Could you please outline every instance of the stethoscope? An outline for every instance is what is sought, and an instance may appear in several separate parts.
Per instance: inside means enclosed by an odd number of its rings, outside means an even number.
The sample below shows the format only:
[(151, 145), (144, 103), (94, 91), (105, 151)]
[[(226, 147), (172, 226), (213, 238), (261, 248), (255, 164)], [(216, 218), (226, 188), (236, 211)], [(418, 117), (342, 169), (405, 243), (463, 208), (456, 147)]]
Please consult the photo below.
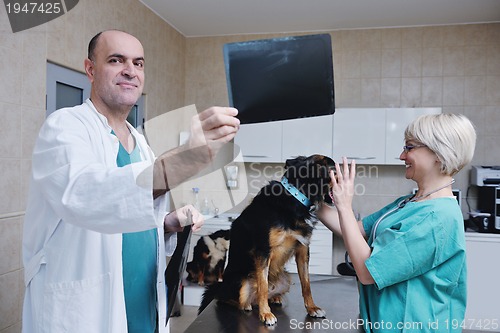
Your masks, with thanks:
[(407, 203), (412, 202), (426, 198), (432, 194), (441, 190), (453, 184), (455, 181), (453, 178), (452, 181), (432, 191), (422, 195), (418, 196), (414, 195), (405, 199), (401, 201), (392, 209), (382, 215), (375, 223), (372, 229), (371, 235), (372, 241), (372, 245), (374, 241), (376, 236), (376, 231), (378, 227), (382, 220), (399, 209), (403, 208)]
[[(376, 232), (378, 227), (382, 220), (391, 214), (404, 207), (407, 203), (412, 202), (426, 198), (432, 194), (441, 190), (453, 184), (455, 181), (453, 178), (452, 181), (428, 193), (418, 196), (414, 195), (406, 198), (398, 203), (395, 207), (386, 212), (380, 217), (378, 218), (373, 227), (371, 233), (371, 237), (372, 241), (371, 243), (372, 245), (376, 237)], [(354, 268), (349, 261), (349, 256), (347, 250), (345, 253), (345, 262), (350, 268), (354, 270)]]
[(399, 209), (403, 208), (408, 202), (412, 202), (416, 201), (414, 196), (412, 196), (401, 201), (392, 209), (383, 214), (382, 216), (378, 218), (374, 225), (372, 229), (371, 235), (372, 243), (375, 240), (377, 228), (384, 218), (393, 213)]

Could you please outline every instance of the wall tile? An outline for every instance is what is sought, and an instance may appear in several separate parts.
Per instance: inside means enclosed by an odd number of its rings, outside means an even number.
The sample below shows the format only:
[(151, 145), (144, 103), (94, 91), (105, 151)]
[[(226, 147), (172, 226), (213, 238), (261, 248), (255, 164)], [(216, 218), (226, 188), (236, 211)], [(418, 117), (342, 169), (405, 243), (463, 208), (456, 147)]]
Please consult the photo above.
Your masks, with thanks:
[(402, 57), (402, 49), (382, 49), (381, 64), (381, 77), (386, 78), (401, 77)]
[(394, 48), (398, 49), (402, 47), (402, 44), (401, 29), (385, 29), (381, 30), (381, 47), (384, 49), (394, 49)]
[(5, 48), (8, 49), (16, 50), (20, 53), (22, 46), (22, 36), (18, 33), (14, 34), (10, 25), (5, 6), (0, 6), (0, 45)]
[(21, 225), (20, 218), (8, 218), (6, 219), (0, 219), (0, 253), (2, 253), (2, 259), (0, 262), (0, 276), (7, 273), (21, 269), (21, 260), (20, 262), (21, 254)]
[(412, 49), (403, 49), (402, 54), (402, 77), (418, 77), (422, 76), (422, 49), (410, 48)]
[(340, 82), (342, 86), (342, 90), (341, 101), (343, 105), (350, 106), (359, 106), (361, 99), (361, 79), (345, 79)]
[(45, 119), (46, 112), (45, 107), (41, 108), (32, 108), (27, 106), (22, 108), (22, 124), (20, 133), (22, 136), (22, 140), (17, 145), (21, 144), (22, 154), (22, 158), (30, 159), (32, 154), (36, 139), (39, 131)]
[(342, 52), (342, 71), (344, 75), (344, 78), (360, 78), (361, 74), (361, 54), (360, 50), (353, 50), (347, 49)]
[(421, 88), (422, 82), (421, 78), (402, 78), (401, 95), (401, 107), (417, 107), (421, 106)]
[(0, 101), (16, 104), (21, 104), (21, 91), (22, 75), (19, 74), (22, 72), (22, 59), (19, 55), (19, 50), (5, 48), (0, 45), (0, 68), (3, 68), (0, 72), (0, 82), (7, 83), (9, 84), (2, 84), (2, 89), (0, 89)]
[(0, 173), (3, 177), (0, 177), (0, 194), (0, 214), (20, 211), (21, 180), (20, 177), (20, 160), (16, 159), (8, 159), (0, 158)]
[(371, 30), (361, 30), (361, 35), (360, 48), (366, 50), (376, 49), (380, 49), (381, 47), (381, 30), (373, 29)]
[(363, 105), (370, 106), (376, 106), (380, 105), (381, 93), (381, 79), (361, 79), (361, 101)]
[(494, 75), (496, 76), (491, 75), (486, 77), (487, 86), (486, 89), (486, 103), (489, 105), (500, 105), (500, 75)]
[(402, 48), (418, 48), (418, 49), (422, 48), (423, 42), (423, 40), (424, 28), (416, 27), (412, 28), (406, 28), (402, 29)]
[(381, 49), (369, 49), (361, 51), (361, 55), (360, 64), (361, 62), (360, 76), (363, 78), (381, 78)]
[(479, 161), (481, 165), (500, 165), (498, 157), (498, 155), (494, 153), (492, 153), (498, 150), (498, 136), (496, 135), (494, 136), (482, 136), (480, 142), (484, 143), (483, 144), (482, 146), (483, 150), (483, 159)]
[(487, 71), (487, 61), (488, 55), (484, 51), (484, 47), (477, 46), (475, 47), (464, 47), (464, 69), (463, 71), (464, 75), (486, 75)]
[(20, 145), (21, 141), (21, 106), (14, 104), (0, 103), (0, 118), (3, 122), (2, 130), (0, 133), (0, 156), (4, 158), (21, 158), (21, 149)]
[(464, 105), (486, 105), (486, 76), (469, 76), (464, 78)]
[(31, 180), (31, 159), (27, 159), (25, 160), (21, 160), (21, 192), (21, 196), (20, 211), (25, 211), (29, 188), (30, 178)]
[(493, 44), (494, 45), (490, 45), (487, 49), (487, 71), (488, 75), (500, 75), (500, 45), (496, 44), (497, 45)]
[(464, 47), (447, 47), (443, 49), (443, 76), (449, 76), (464, 75)]
[(454, 25), (450, 26), (443, 26), (442, 29), (443, 42), (443, 46), (453, 46), (451, 47), (460, 46), (464, 46), (465, 41), (464, 32), (464, 30), (467, 28), (463, 25)]
[(401, 78), (383, 78), (381, 81), (381, 105), (389, 107), (399, 107), (401, 102)]
[(464, 101), (464, 77), (443, 77), (443, 106), (459, 106), (463, 105)]
[(18, 271), (14, 271), (6, 274), (0, 275), (0, 299), (2, 300), (0, 303), (0, 330), (8, 327), (14, 324), (20, 320), (19, 301), (19, 295), (21, 287), (20, 288), (19, 282)]
[(21, 101), (23, 105), (34, 107), (45, 108), (46, 84), (46, 67), (47, 51), (46, 34), (41, 32), (27, 32), (23, 34), (23, 48), (22, 59), (23, 63), (22, 70), (22, 90)]
[(342, 50), (346, 51), (347, 50), (358, 50), (361, 48), (362, 32), (359, 30), (343, 30), (345, 31), (341, 31), (342, 41)]
[(422, 40), (424, 49), (425, 48), (430, 48), (441, 47), (443, 43), (443, 27), (439, 26), (433, 26), (429, 27), (424, 27), (423, 30)]
[(476, 24), (474, 25), (468, 25), (464, 30), (464, 45), (468, 46), (468, 47), (476, 45), (483, 45), (483, 46), (488, 44), (488, 26), (490, 25), (484, 24)]
[(342, 64), (342, 52), (340, 51), (334, 51), (333, 55), (332, 53), (333, 61), (333, 72), (335, 80), (337, 80), (343, 77)]
[(443, 49), (434, 47), (432, 48), (424, 48), (422, 52), (422, 76), (441, 76), (443, 72)]
[[(489, 106), (484, 108), (484, 127), (481, 127), (483, 135), (494, 136), (498, 136), (498, 133), (500, 133), (500, 106)], [(500, 160), (496, 163), (500, 164)]]
[(442, 77), (422, 77), (422, 106), (431, 106), (435, 107), (438, 106), (442, 106), (443, 100), (442, 102), (443, 86), (443, 81)]
[(487, 24), (487, 34), (488, 34), (487, 38), (487, 42), (491, 45), (496, 45), (500, 44), (500, 23), (494, 23), (490, 24)]

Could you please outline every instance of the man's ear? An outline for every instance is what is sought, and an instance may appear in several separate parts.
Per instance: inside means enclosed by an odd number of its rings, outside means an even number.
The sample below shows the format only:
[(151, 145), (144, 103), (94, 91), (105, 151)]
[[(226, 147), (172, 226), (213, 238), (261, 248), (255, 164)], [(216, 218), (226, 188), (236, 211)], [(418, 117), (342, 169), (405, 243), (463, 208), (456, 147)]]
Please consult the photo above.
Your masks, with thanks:
[(90, 81), (91, 82), (93, 82), (94, 70), (94, 64), (90, 59), (86, 58), (84, 61), (84, 66), (86, 74)]

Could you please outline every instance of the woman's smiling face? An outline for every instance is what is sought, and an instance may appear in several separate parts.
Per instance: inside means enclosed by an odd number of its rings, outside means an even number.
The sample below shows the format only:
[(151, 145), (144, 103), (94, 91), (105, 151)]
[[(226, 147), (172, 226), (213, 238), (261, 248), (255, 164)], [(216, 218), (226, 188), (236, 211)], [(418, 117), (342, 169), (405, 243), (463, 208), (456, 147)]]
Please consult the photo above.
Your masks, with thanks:
[(417, 182), (425, 177), (425, 175), (430, 173), (435, 174), (435, 168), (440, 168), (437, 162), (437, 157), (435, 153), (426, 146), (420, 143), (410, 140), (411, 141), (406, 141), (404, 149), (400, 156), (400, 160), (404, 161), (406, 167), (405, 176), (407, 179), (411, 179)]

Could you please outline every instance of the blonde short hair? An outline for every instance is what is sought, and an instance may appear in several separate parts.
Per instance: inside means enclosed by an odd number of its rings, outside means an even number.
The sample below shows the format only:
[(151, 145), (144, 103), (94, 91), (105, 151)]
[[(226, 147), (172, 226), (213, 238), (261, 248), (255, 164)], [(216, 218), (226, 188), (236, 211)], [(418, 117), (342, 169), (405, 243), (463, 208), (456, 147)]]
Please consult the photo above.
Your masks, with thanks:
[(473, 125), (468, 118), (462, 115), (452, 114), (440, 114), (436, 115), (424, 115), (417, 118), (409, 125), (405, 131), (405, 141), (415, 141), (426, 146), (436, 154), (441, 164), (441, 173), (452, 176), (459, 172), (464, 166), (471, 162), (474, 152), (476, 140), (476, 133)]

